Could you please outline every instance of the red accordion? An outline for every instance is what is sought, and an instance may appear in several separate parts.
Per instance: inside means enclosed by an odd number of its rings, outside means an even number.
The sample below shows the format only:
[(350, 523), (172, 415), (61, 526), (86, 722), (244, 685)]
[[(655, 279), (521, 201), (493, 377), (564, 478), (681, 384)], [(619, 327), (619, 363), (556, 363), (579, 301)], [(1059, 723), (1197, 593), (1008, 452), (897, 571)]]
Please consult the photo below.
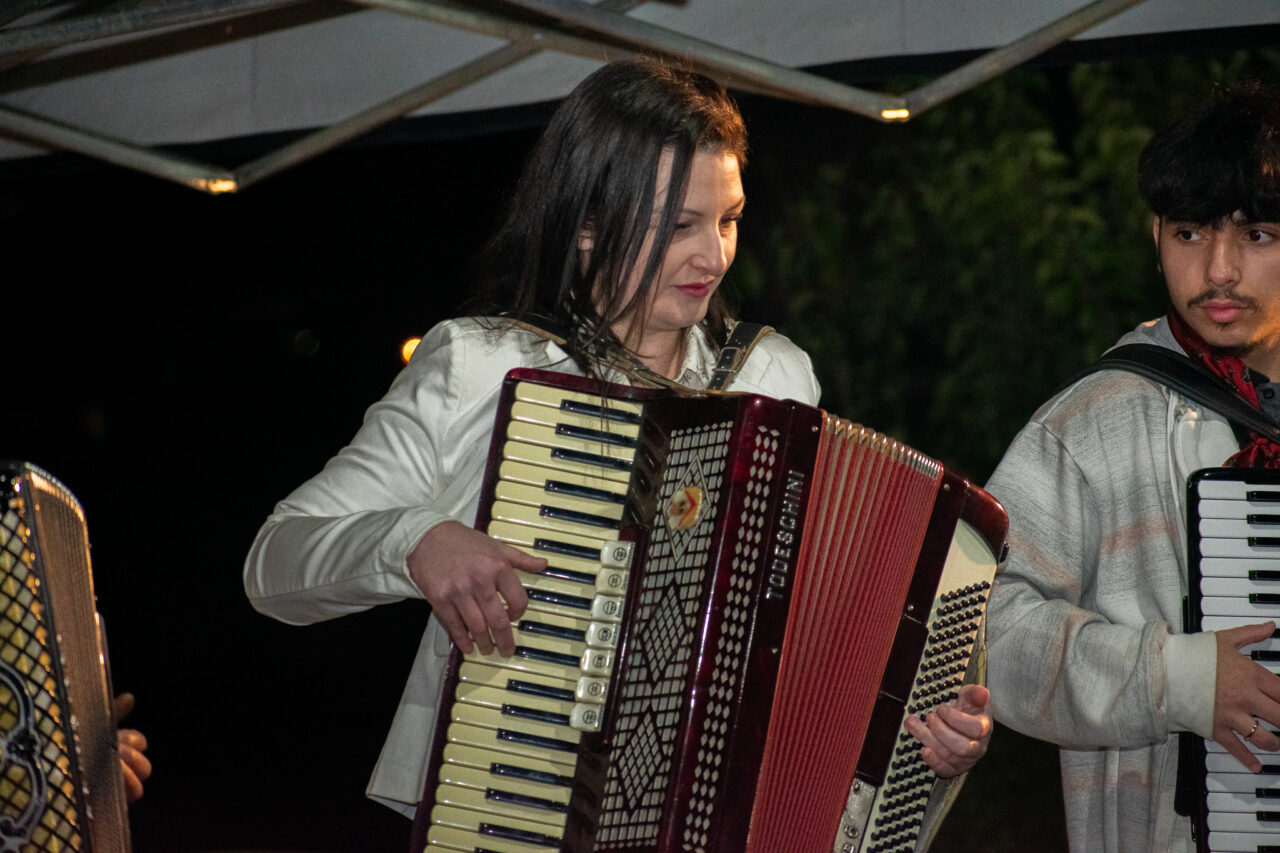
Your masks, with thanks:
[(516, 656), (453, 653), (426, 786), (415, 829), (415, 850), (520, 853), (599, 851), (803, 853), (912, 850), (933, 780), (903, 722), (955, 697), (970, 660), (1008, 522), (992, 497), (901, 443), (803, 404), (747, 394), (680, 395), (531, 370), (515, 370), (504, 385), (476, 528), (549, 560), (548, 570), (524, 578), (531, 605), (516, 626)]

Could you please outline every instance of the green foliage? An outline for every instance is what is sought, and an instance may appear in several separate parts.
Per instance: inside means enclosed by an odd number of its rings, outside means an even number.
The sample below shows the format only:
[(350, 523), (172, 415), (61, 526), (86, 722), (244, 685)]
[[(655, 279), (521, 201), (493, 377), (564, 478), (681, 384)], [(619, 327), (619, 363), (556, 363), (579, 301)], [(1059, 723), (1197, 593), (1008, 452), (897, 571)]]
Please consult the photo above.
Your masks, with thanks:
[(1136, 191), (1136, 157), (1151, 133), (1209, 94), (1212, 86), (1251, 78), (1280, 83), (1280, 50), (1206, 57), (1170, 57), (1010, 73), (901, 125), (860, 124), (858, 147), (817, 157), (781, 152), (794, 160), (779, 201), (758, 218), (754, 206), (735, 269), (745, 316), (766, 318), (810, 351), (823, 384), (825, 408), (882, 430), (984, 481), (1014, 434), (1059, 383), (1084, 366), (1138, 322), (1164, 313), (1165, 297), (1151, 242), (1149, 217)]

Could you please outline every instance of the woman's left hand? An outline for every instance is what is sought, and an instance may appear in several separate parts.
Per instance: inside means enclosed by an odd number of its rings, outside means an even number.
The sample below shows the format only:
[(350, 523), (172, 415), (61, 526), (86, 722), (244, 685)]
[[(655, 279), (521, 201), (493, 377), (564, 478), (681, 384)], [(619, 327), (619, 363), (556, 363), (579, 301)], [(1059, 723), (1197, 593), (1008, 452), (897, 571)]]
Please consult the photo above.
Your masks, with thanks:
[(907, 729), (922, 745), (922, 757), (940, 778), (950, 778), (967, 772), (986, 752), (993, 726), (992, 718), (988, 709), (989, 691), (985, 686), (972, 684), (963, 686), (958, 697), (953, 703), (939, 707), (923, 721), (913, 716), (907, 718)]

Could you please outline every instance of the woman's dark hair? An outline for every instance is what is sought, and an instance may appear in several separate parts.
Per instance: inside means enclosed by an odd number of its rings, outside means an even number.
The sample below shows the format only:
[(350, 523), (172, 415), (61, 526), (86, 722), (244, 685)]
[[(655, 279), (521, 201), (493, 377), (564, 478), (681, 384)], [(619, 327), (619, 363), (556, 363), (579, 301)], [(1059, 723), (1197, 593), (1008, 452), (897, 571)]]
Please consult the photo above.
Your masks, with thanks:
[(1139, 157), (1139, 189), (1155, 215), (1175, 221), (1203, 224), (1221, 222), (1239, 211), (1250, 222), (1280, 221), (1280, 95), (1255, 84), (1216, 94), (1208, 101), (1152, 138)]
[[(601, 342), (618, 345), (610, 326), (632, 312), (643, 324), (645, 307), (664, 258), (687, 187), (691, 160), (697, 151), (732, 154), (745, 165), (746, 131), (740, 115), (722, 85), (704, 75), (655, 60), (609, 63), (583, 80), (559, 107), (530, 156), (501, 226), (478, 260), (483, 310), (520, 320), (546, 320), (551, 327), (569, 333), (568, 352), (585, 371), (593, 373), (589, 349)], [(625, 293), (652, 222), (660, 157), (668, 150), (672, 156), (670, 185), (653, 233), (653, 244), (639, 277), (639, 287), (629, 301)], [(729, 315), (719, 291), (711, 299), (705, 324), (714, 341), (721, 339)], [(585, 264), (579, 247), (584, 235), (591, 241)]]

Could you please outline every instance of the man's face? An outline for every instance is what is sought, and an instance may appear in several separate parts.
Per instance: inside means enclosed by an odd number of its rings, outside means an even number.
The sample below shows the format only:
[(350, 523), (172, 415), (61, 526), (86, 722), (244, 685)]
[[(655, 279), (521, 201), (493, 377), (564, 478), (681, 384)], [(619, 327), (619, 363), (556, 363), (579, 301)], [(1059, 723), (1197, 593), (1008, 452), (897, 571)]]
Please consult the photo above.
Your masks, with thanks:
[(1157, 219), (1152, 228), (1172, 303), (1182, 318), (1212, 347), (1241, 357), (1247, 366), (1280, 381), (1280, 222), (1247, 222), (1240, 213), (1212, 225)]

